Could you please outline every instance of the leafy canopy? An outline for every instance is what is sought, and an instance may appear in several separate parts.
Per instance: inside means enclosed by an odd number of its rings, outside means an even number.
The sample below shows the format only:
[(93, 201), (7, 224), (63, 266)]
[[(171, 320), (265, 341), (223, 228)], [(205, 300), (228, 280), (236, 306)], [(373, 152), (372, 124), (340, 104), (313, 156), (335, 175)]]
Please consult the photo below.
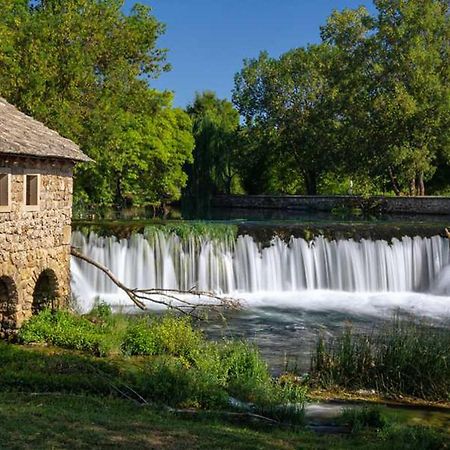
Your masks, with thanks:
[(33, 2), (22, 0), (5, 0), (0, 18), (0, 94), (24, 111), (77, 143), (97, 163), (80, 167), (76, 173), (76, 200), (103, 205), (133, 205), (157, 204), (164, 200), (178, 198), (186, 180), (181, 167), (190, 160), (193, 144), (190, 119), (182, 110), (172, 108), (172, 95), (166, 92), (161, 93), (150, 88), (151, 80), (170, 68), (166, 62), (166, 50), (157, 47), (157, 41), (165, 27), (155, 19), (149, 7), (137, 3), (128, 16), (122, 11), (123, 0), (41, 0)]

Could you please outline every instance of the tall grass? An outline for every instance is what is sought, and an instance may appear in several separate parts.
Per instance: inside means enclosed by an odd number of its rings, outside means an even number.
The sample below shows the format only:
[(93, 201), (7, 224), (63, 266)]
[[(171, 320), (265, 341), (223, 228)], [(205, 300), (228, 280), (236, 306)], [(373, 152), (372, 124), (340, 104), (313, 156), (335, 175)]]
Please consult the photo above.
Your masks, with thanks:
[(366, 406), (360, 407), (355, 407), (344, 410), (342, 414), (338, 419), (338, 422), (348, 426), (353, 434), (360, 434), (366, 437), (370, 436), (370, 431), (375, 431), (378, 439), (385, 444), (381, 448), (403, 449), (416, 450), (439, 450), (447, 448), (448, 438), (445, 431), (421, 425), (410, 425), (400, 422), (395, 418), (387, 416), (378, 405)]
[(391, 324), (376, 332), (369, 334), (357, 334), (349, 327), (337, 338), (329, 340), (319, 338), (311, 364), (311, 376), (313, 381), (323, 387), (329, 388), (335, 386), (351, 389), (374, 389), (381, 393), (396, 395), (406, 395), (431, 400), (450, 400), (450, 330), (432, 327), (420, 322), (396, 319)]
[[(21, 342), (27, 344), (49, 344), (67, 349), (72, 349), (100, 358), (108, 364), (113, 362), (123, 368), (113, 377), (118, 378), (114, 383), (125, 383), (147, 400), (177, 406), (214, 407), (228, 407), (230, 396), (253, 404), (255, 410), (277, 418), (297, 423), (302, 420), (302, 411), (306, 396), (306, 387), (291, 380), (280, 380), (272, 377), (257, 348), (245, 342), (235, 341), (208, 341), (200, 330), (196, 329), (189, 318), (170, 315), (158, 317), (146, 316), (140, 317), (113, 315), (107, 306), (101, 305), (87, 316), (80, 316), (64, 310), (53, 311), (45, 310), (28, 320), (19, 331), (18, 337)], [(13, 383), (24, 384), (19, 379)]]

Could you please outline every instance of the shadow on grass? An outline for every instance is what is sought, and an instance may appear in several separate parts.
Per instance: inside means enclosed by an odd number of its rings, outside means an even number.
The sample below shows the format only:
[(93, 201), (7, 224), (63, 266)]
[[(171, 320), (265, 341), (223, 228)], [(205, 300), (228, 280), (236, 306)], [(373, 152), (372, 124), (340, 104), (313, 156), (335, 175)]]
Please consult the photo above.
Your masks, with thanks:
[(0, 419), (2, 435), (2, 448), (72, 448), (181, 449), (197, 448), (202, 449), (282, 449), (305, 448), (329, 448), (329, 439), (323, 440), (310, 433), (290, 433), (286, 431), (274, 430), (259, 431), (212, 420), (201, 419), (195, 421), (177, 418), (171, 414), (140, 406), (128, 401), (108, 398), (103, 399), (81, 396), (77, 397), (66, 394), (56, 395), (10, 394), (5, 395), (0, 403)]

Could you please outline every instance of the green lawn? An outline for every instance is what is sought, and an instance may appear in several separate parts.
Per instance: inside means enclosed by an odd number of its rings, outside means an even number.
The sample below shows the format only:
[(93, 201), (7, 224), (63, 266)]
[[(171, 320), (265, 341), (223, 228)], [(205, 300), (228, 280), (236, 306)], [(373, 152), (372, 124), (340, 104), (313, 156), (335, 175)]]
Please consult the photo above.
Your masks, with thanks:
[(123, 356), (97, 357), (76, 351), (46, 346), (28, 346), (0, 343), (0, 449), (85, 449), (106, 448), (131, 449), (272, 449), (381, 449), (438, 450), (446, 448), (444, 430), (439, 431), (418, 427), (414, 428), (388, 417), (388, 426), (379, 432), (374, 428), (364, 428), (357, 433), (344, 435), (320, 435), (298, 426), (257, 424), (246, 421), (236, 422), (236, 416), (232, 421), (226, 416), (198, 409), (194, 417), (179, 416), (160, 406), (144, 406), (138, 402), (122, 398), (128, 396), (138, 400), (137, 392), (155, 403), (169, 404), (183, 383), (183, 378), (161, 378), (159, 383), (167, 385), (160, 397), (154, 395), (159, 385), (148, 383), (152, 373), (144, 370), (153, 360), (148, 357), (129, 357)]
[(306, 431), (284, 430), (253, 425), (249, 427), (217, 420), (212, 417), (201, 417), (197, 419), (180, 418), (171, 413), (158, 411), (150, 407), (143, 407), (126, 400), (64, 394), (41, 394), (9, 393), (0, 395), (0, 449), (49, 449), (68, 448), (73, 449), (90, 448), (147, 449), (317, 449), (338, 449), (359, 448), (382, 449), (385, 443), (376, 440), (370, 445), (367, 441), (367, 436), (355, 437), (319, 436), (312, 432)]

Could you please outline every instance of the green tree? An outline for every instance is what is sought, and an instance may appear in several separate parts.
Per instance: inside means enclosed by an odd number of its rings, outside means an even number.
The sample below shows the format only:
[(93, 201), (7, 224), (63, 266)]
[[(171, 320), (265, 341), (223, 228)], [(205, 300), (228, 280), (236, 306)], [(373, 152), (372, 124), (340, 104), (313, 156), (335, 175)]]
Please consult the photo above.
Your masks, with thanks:
[(180, 110), (171, 108), (172, 96), (167, 93), (159, 93), (149, 87), (151, 80), (170, 67), (165, 63), (166, 51), (157, 47), (157, 40), (165, 28), (153, 16), (150, 8), (136, 3), (128, 16), (122, 10), (123, 0), (42, 0), (31, 2), (16, 0), (8, 0), (8, 8), (2, 8), (0, 20), (0, 34), (8, 36), (8, 44), (0, 46), (1, 82), (0, 93), (22, 110), (80, 144), (81, 148), (96, 161), (96, 165), (78, 166), (76, 174), (76, 197), (90, 202), (103, 205), (116, 205), (157, 203), (164, 199), (178, 198), (186, 178), (181, 169), (185, 161), (189, 160), (192, 147), (189, 117)]
[(384, 178), (388, 176), (394, 191), (397, 195), (404, 193), (424, 195), (425, 191), (424, 181), (432, 176), (436, 168), (436, 162), (449, 153), (449, 86), (449, 49), (450, 35), (448, 2), (439, 0), (375, 0), (378, 14), (371, 18), (364, 8), (333, 13), (322, 31), (323, 40), (338, 49), (333, 72), (341, 98), (341, 116), (345, 122), (343, 139), (347, 146), (346, 161), (353, 169), (366, 171), (368, 176)]
[(189, 176), (188, 193), (197, 198), (207, 197), (212, 194), (223, 193), (231, 194), (238, 184), (239, 160), (239, 114), (229, 101), (220, 99), (212, 92), (206, 91), (201, 94), (197, 94), (192, 105), (188, 106), (187, 111), (193, 122), (193, 132), (195, 140), (195, 146), (193, 154), (193, 164), (188, 168)]
[(298, 48), (285, 53), (278, 59), (272, 59), (264, 52), (255, 60), (245, 60), (243, 70), (236, 75), (233, 99), (246, 124), (257, 136), (264, 135), (277, 162), (277, 176), (280, 186), (286, 186), (283, 175), (289, 174), (288, 189), (298, 189), (299, 179), (303, 182), (305, 191), (311, 195), (317, 194), (321, 177), (329, 170), (333, 170), (337, 163), (336, 157), (338, 146), (337, 136), (340, 123), (336, 108), (336, 93), (329, 81), (329, 72), (334, 55), (334, 47), (327, 45), (312, 45), (305, 48)]
[(448, 152), (448, 141), (450, 129), (449, 114), (450, 87), (449, 80), (450, 56), (450, 26), (449, 5), (447, 1), (437, 0), (396, 0), (392, 1), (378, 0), (375, 3), (379, 12), (376, 24), (376, 62), (379, 66), (380, 90), (374, 100), (374, 111), (380, 119), (378, 127), (389, 140), (384, 146), (392, 163), (390, 169), (401, 174), (404, 183), (408, 182), (410, 194), (425, 195), (424, 179), (432, 176), (435, 170), (435, 161), (439, 151)]

